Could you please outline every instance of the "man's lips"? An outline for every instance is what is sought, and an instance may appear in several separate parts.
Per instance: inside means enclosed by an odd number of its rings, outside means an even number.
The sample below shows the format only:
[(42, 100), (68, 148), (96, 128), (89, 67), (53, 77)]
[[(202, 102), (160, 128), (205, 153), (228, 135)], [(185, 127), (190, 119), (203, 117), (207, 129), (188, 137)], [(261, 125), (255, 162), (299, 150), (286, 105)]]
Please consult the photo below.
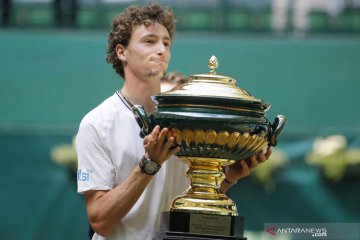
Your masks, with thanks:
[(167, 62), (163, 60), (159, 59), (153, 59), (150, 61), (157, 63), (167, 64)]

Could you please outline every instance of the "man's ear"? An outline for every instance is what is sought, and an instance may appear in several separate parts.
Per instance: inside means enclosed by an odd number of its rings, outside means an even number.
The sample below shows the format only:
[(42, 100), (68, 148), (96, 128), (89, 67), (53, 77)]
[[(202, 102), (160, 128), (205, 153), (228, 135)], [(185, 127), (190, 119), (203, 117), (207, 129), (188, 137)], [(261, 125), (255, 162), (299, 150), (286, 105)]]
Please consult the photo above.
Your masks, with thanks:
[(125, 47), (121, 44), (117, 44), (116, 47), (116, 53), (118, 58), (122, 61), (126, 61), (125, 51)]

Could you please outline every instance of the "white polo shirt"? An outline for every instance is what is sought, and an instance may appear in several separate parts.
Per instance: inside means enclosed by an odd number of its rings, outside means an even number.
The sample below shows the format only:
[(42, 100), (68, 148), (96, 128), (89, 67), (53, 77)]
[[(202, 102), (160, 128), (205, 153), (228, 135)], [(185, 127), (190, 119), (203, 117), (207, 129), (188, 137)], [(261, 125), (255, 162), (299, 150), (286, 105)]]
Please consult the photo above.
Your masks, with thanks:
[[(89, 190), (108, 190), (112, 189), (124, 180), (139, 163), (144, 154), (143, 139), (139, 137), (140, 129), (136, 121), (130, 108), (119, 95), (115, 93), (86, 115), (81, 122), (76, 139), (76, 146), (78, 157), (78, 192), (83, 193)], [(159, 228), (160, 215), (162, 211), (166, 211), (169, 209), (172, 199), (182, 193), (188, 185), (185, 174), (187, 166), (183, 163), (175, 158), (170, 159), (165, 162), (160, 170), (154, 177), (134, 206), (122, 220), (117, 225), (110, 236), (104, 238), (96, 234), (92, 238), (96, 240), (101, 239), (141, 240), (152, 239)]]

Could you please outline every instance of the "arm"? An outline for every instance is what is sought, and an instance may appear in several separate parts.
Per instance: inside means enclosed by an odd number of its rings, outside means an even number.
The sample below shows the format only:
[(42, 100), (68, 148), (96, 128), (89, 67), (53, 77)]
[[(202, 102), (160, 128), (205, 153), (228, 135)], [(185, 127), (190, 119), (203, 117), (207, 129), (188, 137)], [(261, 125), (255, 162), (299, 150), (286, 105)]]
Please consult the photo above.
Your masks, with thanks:
[(221, 184), (220, 190), (225, 193), (230, 187), (240, 179), (248, 176), (249, 175), (251, 170), (255, 168), (258, 164), (265, 162), (270, 156), (271, 154), (271, 150), (269, 146), (264, 154), (263, 150), (259, 152), (244, 160), (238, 161), (237, 161), (231, 165), (225, 168), (225, 176), (226, 180), (224, 180)]
[(130, 210), (139, 198), (146, 187), (152, 179), (152, 175), (143, 174), (138, 166), (136, 166), (128, 177), (120, 184), (113, 189), (108, 191), (95, 190), (87, 191), (85, 194), (87, 211), (90, 223), (95, 232), (102, 236), (106, 236), (110, 234), (112, 230), (116, 225)]
[[(152, 176), (141, 172), (140, 168), (136, 166), (127, 178), (112, 190), (106, 191), (93, 190), (85, 193), (88, 217), (94, 231), (103, 236), (109, 235), (118, 222), (127, 214), (137, 201), (154, 176)], [(170, 149), (175, 139), (171, 136), (168, 137), (168, 141), (165, 141), (165, 137), (169, 131), (165, 128), (160, 131), (160, 127), (156, 126), (151, 134), (145, 137), (144, 142), (144, 149), (145, 147), (147, 157), (161, 165), (172, 155), (176, 153), (180, 148)]]

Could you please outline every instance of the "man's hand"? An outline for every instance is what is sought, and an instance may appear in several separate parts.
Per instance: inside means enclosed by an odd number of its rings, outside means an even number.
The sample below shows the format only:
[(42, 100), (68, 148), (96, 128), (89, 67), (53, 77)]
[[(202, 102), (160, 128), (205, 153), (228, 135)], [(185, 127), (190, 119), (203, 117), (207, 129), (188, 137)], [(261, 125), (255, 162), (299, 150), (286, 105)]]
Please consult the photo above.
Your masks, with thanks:
[(244, 160), (238, 161), (237, 161), (233, 164), (225, 168), (225, 174), (227, 181), (231, 182), (235, 182), (240, 179), (249, 175), (251, 170), (257, 166), (259, 164), (264, 162), (269, 158), (271, 154), (271, 150), (269, 146), (264, 154), (263, 150), (259, 152)]
[(149, 135), (145, 136), (143, 144), (146, 152), (146, 157), (147, 157), (152, 160), (155, 161), (161, 165), (169, 158), (181, 149), (179, 146), (175, 148), (171, 148), (173, 144), (175, 139), (171, 132), (168, 128), (163, 128), (160, 132), (160, 126), (157, 125)]

